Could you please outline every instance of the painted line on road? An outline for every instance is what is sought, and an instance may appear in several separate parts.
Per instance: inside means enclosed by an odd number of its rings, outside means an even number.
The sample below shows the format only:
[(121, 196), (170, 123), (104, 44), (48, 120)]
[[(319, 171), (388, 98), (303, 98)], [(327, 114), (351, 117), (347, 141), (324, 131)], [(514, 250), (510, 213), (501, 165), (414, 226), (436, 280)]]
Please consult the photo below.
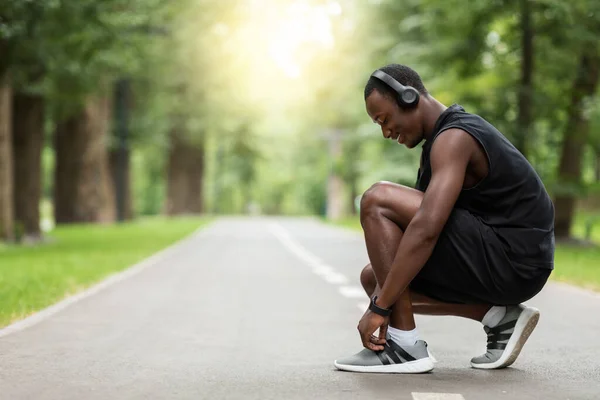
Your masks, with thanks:
[(155, 265), (168, 257), (178, 249), (181, 245), (190, 240), (205, 234), (207, 227), (208, 226), (204, 225), (196, 231), (149, 257), (118, 273), (111, 275), (102, 281), (81, 292), (68, 297), (53, 305), (39, 311), (19, 321), (0, 329), (0, 338), (35, 325), (41, 322), (66, 308), (84, 299), (94, 295), (114, 284), (121, 282), (138, 274), (148, 268)]
[(348, 278), (344, 275), (340, 273), (335, 272), (331, 274), (324, 277), (325, 280), (329, 283), (336, 285), (346, 284), (349, 282)]
[(352, 298), (356, 298), (363, 299), (367, 298), (366, 294), (363, 288), (362, 287), (354, 286), (343, 286), (338, 288), (339, 292), (345, 297)]
[(331, 267), (322, 263), (319, 259), (319, 264), (312, 267), (313, 273), (322, 277), (329, 283), (334, 284), (347, 284), (348, 280), (346, 276), (337, 272)]
[(441, 393), (418, 393), (412, 392), (412, 396), (414, 400), (465, 400), (461, 394)]
[(290, 234), (280, 225), (276, 223), (272, 223), (270, 226), (271, 231), (280, 241), (286, 248), (311, 267), (313, 273), (323, 278), (327, 282), (334, 285), (345, 285), (349, 283), (348, 277), (338, 272), (332, 267), (328, 265), (291, 238)]
[(305, 262), (316, 271), (321, 271), (321, 273), (325, 274), (333, 270), (333, 268), (323, 263), (320, 259), (309, 252), (293, 240), (285, 229), (276, 223), (272, 223), (270, 226), (271, 231), (282, 243), (289, 250)]
[[(320, 276), (330, 283), (335, 284), (346, 284), (348, 280), (345, 276), (336, 272), (334, 268), (326, 264), (294, 240), (286, 230), (280, 225), (273, 222), (270, 226), (271, 231), (278, 240), (291, 252), (297, 256), (312, 268), (312, 270), (316, 275)], [(412, 393), (413, 400), (465, 400), (461, 394), (443, 393)], [(337, 291), (344, 297), (355, 299), (368, 299), (363, 289), (358, 286), (340, 286)], [(368, 301), (361, 301), (355, 305), (363, 312), (367, 309), (369, 305)]]

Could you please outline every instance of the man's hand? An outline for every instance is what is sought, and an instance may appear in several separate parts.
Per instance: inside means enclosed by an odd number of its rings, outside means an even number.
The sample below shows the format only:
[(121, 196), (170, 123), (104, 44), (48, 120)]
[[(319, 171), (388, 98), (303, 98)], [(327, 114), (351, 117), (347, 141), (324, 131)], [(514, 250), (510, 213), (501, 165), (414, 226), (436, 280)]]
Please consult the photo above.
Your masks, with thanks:
[[(359, 331), (361, 338), (364, 347), (374, 351), (383, 350), (386, 342), (386, 335), (389, 322), (389, 317), (384, 317), (367, 310), (361, 319), (357, 327)], [(373, 334), (379, 327), (379, 337), (373, 336)]]

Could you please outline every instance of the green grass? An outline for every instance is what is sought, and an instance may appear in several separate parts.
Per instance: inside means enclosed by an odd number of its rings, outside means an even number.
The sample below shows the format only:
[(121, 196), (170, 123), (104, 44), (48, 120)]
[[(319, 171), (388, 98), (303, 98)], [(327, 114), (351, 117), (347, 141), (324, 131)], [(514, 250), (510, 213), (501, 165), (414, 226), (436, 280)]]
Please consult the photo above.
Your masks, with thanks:
[[(596, 247), (579, 247), (571, 245), (558, 244), (556, 248), (555, 257), (555, 269), (551, 276), (551, 279), (577, 285), (591, 290), (600, 291), (600, 246)], [(575, 237), (583, 238), (585, 230), (585, 222), (593, 218), (598, 218), (600, 214), (594, 213), (580, 213), (576, 217), (572, 232)], [(347, 218), (334, 223), (336, 225), (341, 226), (355, 230), (362, 230), (358, 218)], [(600, 244), (600, 217), (597, 222), (593, 225), (591, 240)]]
[(208, 222), (208, 218), (194, 217), (172, 219), (162, 218), (141, 219), (130, 223), (109, 226), (83, 225), (59, 227), (48, 235), (48, 242), (37, 246), (0, 246), (0, 327), (22, 318), (83, 289), (115, 272), (119, 271), (151, 255), (193, 232), (199, 227)]

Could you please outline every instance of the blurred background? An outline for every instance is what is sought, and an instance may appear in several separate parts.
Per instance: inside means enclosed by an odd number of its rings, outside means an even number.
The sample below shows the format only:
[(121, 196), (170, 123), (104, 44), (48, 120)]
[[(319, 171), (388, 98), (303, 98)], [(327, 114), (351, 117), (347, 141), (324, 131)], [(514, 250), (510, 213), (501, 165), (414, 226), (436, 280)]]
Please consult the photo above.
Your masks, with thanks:
[(556, 204), (557, 265), (556, 278), (599, 289), (600, 283), (597, 219), (600, 215), (600, 113), (597, 90), (600, 70), (600, 2), (593, 0), (564, 1), (556, 0), (270, 0), (0, 0), (0, 239), (0, 325), (19, 318), (152, 253), (222, 214), (311, 216), (359, 230), (357, 200), (370, 185), (382, 179), (413, 186), (420, 154), (383, 138), (364, 110), (363, 88), (373, 70), (390, 62), (409, 65), (420, 73), (429, 92), (447, 106), (458, 103), (496, 125), (535, 166)]

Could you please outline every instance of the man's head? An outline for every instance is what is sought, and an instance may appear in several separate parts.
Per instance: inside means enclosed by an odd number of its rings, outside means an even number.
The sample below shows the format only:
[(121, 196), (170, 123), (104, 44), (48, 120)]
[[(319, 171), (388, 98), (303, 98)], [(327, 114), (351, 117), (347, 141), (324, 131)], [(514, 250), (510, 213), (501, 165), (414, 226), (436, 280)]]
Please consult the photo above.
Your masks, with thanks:
[(404, 86), (411, 86), (420, 93), (421, 98), (416, 107), (404, 108), (399, 105), (397, 92), (378, 78), (371, 76), (366, 84), (364, 93), (367, 112), (372, 119), (382, 127), (382, 132), (385, 138), (392, 138), (412, 149), (422, 141), (424, 134), (422, 118), (422, 104), (427, 92), (418, 73), (406, 66), (397, 64), (390, 64), (380, 69)]

